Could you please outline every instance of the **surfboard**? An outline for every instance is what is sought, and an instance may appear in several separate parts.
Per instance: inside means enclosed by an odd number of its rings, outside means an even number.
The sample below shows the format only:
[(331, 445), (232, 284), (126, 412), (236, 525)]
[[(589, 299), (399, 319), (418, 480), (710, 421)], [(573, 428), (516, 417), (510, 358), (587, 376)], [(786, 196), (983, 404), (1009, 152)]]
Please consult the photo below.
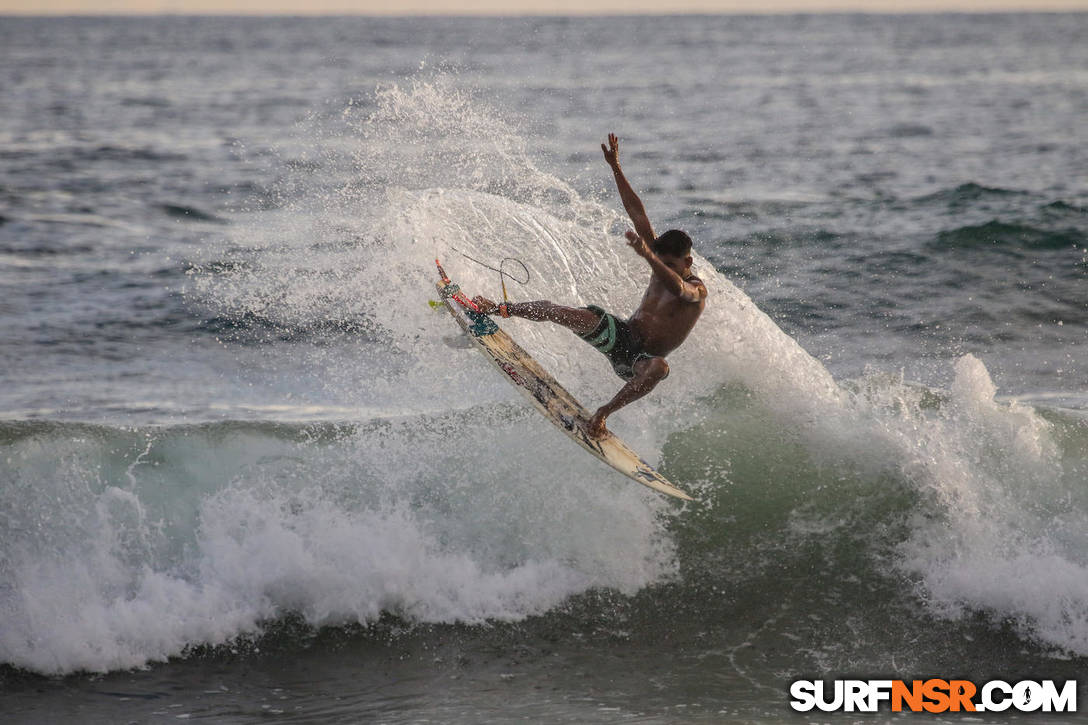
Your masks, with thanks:
[(621, 473), (654, 490), (679, 499), (692, 500), (690, 496), (670, 482), (642, 459), (622, 440), (610, 432), (597, 439), (591, 438), (585, 430), (592, 415), (488, 315), (481, 312), (461, 290), (447, 276), (439, 263), (438, 268), (441, 279), (436, 285), (444, 306), (489, 361), (519, 390), (523, 393), (541, 414), (588, 452)]

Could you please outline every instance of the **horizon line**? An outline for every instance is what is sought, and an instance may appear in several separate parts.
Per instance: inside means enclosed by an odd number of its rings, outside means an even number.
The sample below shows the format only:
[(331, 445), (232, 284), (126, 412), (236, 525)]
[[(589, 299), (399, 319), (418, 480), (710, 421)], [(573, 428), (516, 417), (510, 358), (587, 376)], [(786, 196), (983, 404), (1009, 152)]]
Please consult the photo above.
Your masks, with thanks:
[(1054, 5), (1042, 7), (961, 8), (963, 7), (906, 9), (900, 8), (877, 8), (855, 9), (836, 7), (805, 9), (790, 8), (761, 10), (741, 9), (708, 10), (704, 9), (658, 11), (638, 10), (626, 12), (475, 11), (355, 12), (333, 11), (295, 12), (268, 12), (233, 9), (194, 12), (161, 10), (73, 11), (62, 10), (56, 12), (26, 11), (0, 9), (0, 17), (49, 18), (196, 17), (337, 18), (413, 19), (422, 18), (587, 18), (705, 16), (709, 17), (720, 16), (751, 17), (772, 16), (865, 15), (890, 16), (940, 15), (1017, 15), (1036, 14), (1043, 15), (1088, 13), (1088, 7), (1071, 7)]

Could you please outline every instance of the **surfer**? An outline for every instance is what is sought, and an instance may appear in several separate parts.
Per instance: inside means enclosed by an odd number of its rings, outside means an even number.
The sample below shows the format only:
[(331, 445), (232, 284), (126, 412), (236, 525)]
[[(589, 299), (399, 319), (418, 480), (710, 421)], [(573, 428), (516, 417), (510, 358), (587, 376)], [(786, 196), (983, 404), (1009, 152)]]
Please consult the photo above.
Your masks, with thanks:
[[(582, 308), (564, 306), (541, 300), (505, 304), (505, 314), (536, 321), (547, 321), (565, 326), (606, 356), (618, 376), (627, 381), (612, 399), (597, 409), (587, 425), (587, 433), (595, 439), (606, 435), (606, 419), (610, 414), (649, 393), (670, 372), (665, 357), (685, 340), (703, 311), (707, 294), (705, 284), (692, 273), (691, 238), (680, 230), (670, 230), (658, 237), (654, 233), (643, 204), (623, 174), (619, 162), (619, 142), (615, 134), (608, 134), (608, 146), (601, 144), (604, 155), (613, 172), (621, 200), (634, 226), (625, 236), (631, 249), (648, 263), (652, 271), (648, 286), (636, 311), (625, 321), (595, 305)], [(502, 312), (501, 306), (483, 297), (473, 300), (485, 313)]]

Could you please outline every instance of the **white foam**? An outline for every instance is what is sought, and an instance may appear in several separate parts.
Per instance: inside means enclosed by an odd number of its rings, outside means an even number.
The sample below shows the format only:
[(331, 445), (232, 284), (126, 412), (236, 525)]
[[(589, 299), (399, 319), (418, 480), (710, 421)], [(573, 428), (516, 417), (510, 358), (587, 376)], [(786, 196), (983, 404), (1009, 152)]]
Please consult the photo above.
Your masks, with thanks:
[(910, 536), (897, 546), (899, 570), (918, 582), (919, 592), (933, 613), (949, 618), (982, 611), (1001, 621), (1015, 622), (1025, 636), (1066, 651), (1084, 655), (1088, 648), (1088, 492), (1075, 486), (1063, 469), (1061, 453), (1051, 436), (1051, 426), (1031, 408), (1015, 402), (1000, 403), (995, 400), (996, 388), (982, 362), (970, 354), (958, 359), (948, 395), (938, 408), (921, 404), (922, 389), (887, 381), (854, 400), (861, 420), (874, 421), (879, 454), (889, 456), (918, 496), (919, 512), (910, 521)]
[[(386, 611), (412, 622), (461, 623), (519, 619), (549, 610), (570, 596), (593, 587), (609, 587), (628, 593), (669, 576), (674, 568), (671, 546), (660, 536), (657, 499), (633, 488), (604, 484), (586, 492), (562, 481), (546, 487), (547, 469), (533, 470), (488, 454), (466, 456), (460, 442), (405, 421), (388, 441), (385, 424), (329, 448), (248, 433), (224, 437), (212, 427), (205, 436), (189, 431), (99, 441), (31, 440), (17, 450), (23, 475), (39, 474), (37, 499), (3, 502), (12, 526), (4, 541), (0, 661), (48, 674), (130, 668), (176, 656), (195, 644), (225, 644), (291, 612), (314, 626), (372, 622)], [(126, 451), (128, 487), (101, 485), (87, 460), (102, 456), (108, 461), (120, 450)], [(541, 463), (555, 467), (566, 446), (545, 444)], [(79, 466), (51, 466), (46, 449), (56, 449)], [(509, 436), (535, 435), (523, 422), (507, 426)], [(570, 471), (600, 475), (596, 462)], [(186, 487), (195, 474), (199, 490)]]

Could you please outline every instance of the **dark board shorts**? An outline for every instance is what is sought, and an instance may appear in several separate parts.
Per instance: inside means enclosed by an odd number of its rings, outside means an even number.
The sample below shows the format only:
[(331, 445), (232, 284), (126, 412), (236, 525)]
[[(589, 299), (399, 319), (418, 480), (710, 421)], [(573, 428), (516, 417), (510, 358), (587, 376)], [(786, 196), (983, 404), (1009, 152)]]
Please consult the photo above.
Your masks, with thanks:
[(587, 309), (600, 315), (599, 324), (590, 332), (580, 337), (608, 358), (616, 374), (624, 380), (631, 380), (634, 376), (633, 366), (640, 360), (657, 357), (646, 352), (642, 351), (637, 339), (627, 322), (617, 318), (597, 305), (587, 305)]

